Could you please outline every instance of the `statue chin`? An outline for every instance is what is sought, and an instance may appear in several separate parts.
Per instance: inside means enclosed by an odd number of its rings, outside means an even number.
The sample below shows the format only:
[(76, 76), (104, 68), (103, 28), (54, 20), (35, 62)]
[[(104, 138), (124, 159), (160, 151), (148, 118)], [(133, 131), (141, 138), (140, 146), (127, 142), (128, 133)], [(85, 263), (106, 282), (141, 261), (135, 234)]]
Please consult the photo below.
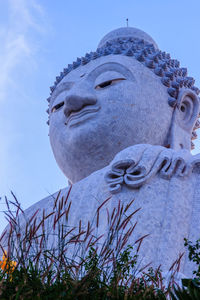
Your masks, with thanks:
[(56, 150), (55, 158), (61, 170), (71, 183), (75, 183), (90, 175), (92, 173), (105, 167), (111, 162), (114, 157), (115, 153), (111, 152), (106, 155), (105, 154), (105, 149), (102, 149), (96, 145), (95, 144), (93, 148), (94, 150), (96, 146), (96, 152), (91, 152), (86, 146), (81, 152), (81, 145), (83, 149), (83, 145), (78, 144), (76, 148), (80, 150), (78, 151), (73, 151), (65, 152), (62, 156), (61, 154), (62, 159), (60, 159), (60, 155), (58, 158), (58, 153)]

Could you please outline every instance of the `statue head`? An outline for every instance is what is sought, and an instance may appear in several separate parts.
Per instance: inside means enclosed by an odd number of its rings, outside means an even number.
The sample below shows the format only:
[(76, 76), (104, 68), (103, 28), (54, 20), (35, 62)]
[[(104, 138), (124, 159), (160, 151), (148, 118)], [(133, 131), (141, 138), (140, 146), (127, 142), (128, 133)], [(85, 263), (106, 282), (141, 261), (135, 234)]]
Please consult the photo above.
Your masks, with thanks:
[(181, 68), (178, 61), (170, 58), (170, 54), (160, 51), (151, 37), (142, 31), (134, 28), (127, 27), (115, 30), (106, 35), (101, 41), (96, 51), (79, 58), (60, 73), (51, 89), (51, 96), (47, 99), (49, 103), (49, 134), (51, 144), (56, 161), (64, 173), (72, 183), (76, 182), (109, 164), (116, 154), (127, 147), (139, 144), (146, 144), (159, 145), (175, 149), (191, 149), (191, 140), (196, 138), (195, 129), (199, 128), (198, 116), (199, 112), (199, 90), (194, 85), (194, 79), (187, 76), (187, 68)]

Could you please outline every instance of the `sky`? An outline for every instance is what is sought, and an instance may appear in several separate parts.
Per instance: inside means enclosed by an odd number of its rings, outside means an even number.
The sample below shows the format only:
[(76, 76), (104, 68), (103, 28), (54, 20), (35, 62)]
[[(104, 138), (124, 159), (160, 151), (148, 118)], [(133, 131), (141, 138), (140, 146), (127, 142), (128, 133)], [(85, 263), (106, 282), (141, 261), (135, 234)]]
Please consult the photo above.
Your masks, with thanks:
[[(153, 37), (160, 49), (170, 53), (172, 58), (178, 59), (183, 67), (187, 67), (190, 75), (196, 79), (196, 86), (200, 87), (200, 36), (199, 32), (200, 24), (200, 0), (126, 0), (76, 1), (58, 0), (60, 1), (38, 0), (0, 0), (0, 108), (0, 233), (7, 223), (4, 216), (5, 204), (5, 196), (12, 201), (11, 191), (15, 194), (23, 209), (27, 208), (34, 203), (66, 186), (67, 180), (58, 167), (54, 159), (49, 142), (47, 121), (47, 103), (46, 99), (49, 95), (49, 88), (62, 69), (77, 58), (88, 52), (95, 50), (101, 38), (110, 31), (117, 28), (126, 26), (126, 18), (129, 18), (129, 26), (136, 27), (145, 31)], [(200, 143), (197, 139), (194, 154), (200, 153)]]

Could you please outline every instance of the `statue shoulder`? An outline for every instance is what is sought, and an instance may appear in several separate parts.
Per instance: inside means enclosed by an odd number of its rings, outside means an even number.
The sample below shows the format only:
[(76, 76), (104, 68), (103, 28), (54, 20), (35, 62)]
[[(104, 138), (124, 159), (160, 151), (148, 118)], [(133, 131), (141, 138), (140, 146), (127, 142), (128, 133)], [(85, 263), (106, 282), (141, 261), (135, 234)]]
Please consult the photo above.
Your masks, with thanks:
[(62, 189), (58, 191), (53, 194), (48, 196), (32, 205), (28, 208), (25, 211), (24, 209), (24, 214), (29, 218), (33, 215), (34, 211), (35, 213), (37, 210), (40, 215), (43, 211), (44, 209), (47, 213), (49, 210), (49, 209), (53, 207), (56, 200), (59, 196), (59, 198), (63, 196), (61, 195), (65, 195), (66, 196), (70, 188), (69, 186), (67, 187)]
[(188, 168), (189, 172), (191, 172), (195, 173), (200, 174), (200, 152), (199, 154), (193, 155), (188, 162)]
[[(67, 194), (70, 188), (71, 187), (67, 187), (63, 189), (62, 189), (47, 197), (37, 202), (29, 207), (22, 212), (24, 213), (19, 214), (18, 219), (19, 223), (23, 226), (23, 224), (24, 224), (33, 217), (33, 215), (37, 216), (38, 220), (42, 218), (43, 211), (45, 210), (45, 215), (46, 215), (50, 212), (52, 212), (52, 209), (56, 200), (57, 199), (61, 197), (62, 197), (62, 195), (66, 197)], [(10, 227), (9, 223), (5, 228), (2, 233), (2, 235), (4, 235), (4, 231), (9, 232), (10, 228)]]

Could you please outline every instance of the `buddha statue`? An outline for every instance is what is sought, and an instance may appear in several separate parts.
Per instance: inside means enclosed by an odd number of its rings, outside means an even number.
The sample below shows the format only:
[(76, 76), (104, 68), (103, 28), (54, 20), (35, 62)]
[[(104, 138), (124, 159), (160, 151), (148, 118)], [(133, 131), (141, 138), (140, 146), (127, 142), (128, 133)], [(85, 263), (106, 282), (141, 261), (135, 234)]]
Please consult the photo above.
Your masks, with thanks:
[[(187, 76), (187, 68), (182, 68), (177, 60), (171, 59), (169, 54), (160, 51), (154, 40), (146, 33), (138, 29), (128, 27), (116, 29), (107, 34), (100, 42), (96, 51), (88, 53), (83, 57), (78, 59), (62, 71), (51, 88), (51, 93), (48, 99), (49, 129), (50, 143), (57, 163), (69, 181), (69, 186), (60, 192), (63, 196), (70, 192), (69, 199), (72, 203), (69, 223), (73, 226), (78, 227), (78, 220), (82, 220), (82, 227), (87, 226), (87, 221), (94, 217), (94, 213), (106, 199), (111, 198), (102, 209), (101, 216), (103, 220), (98, 229), (99, 234), (103, 234), (108, 231), (106, 208), (112, 210), (119, 202), (125, 206), (134, 200), (132, 207), (132, 212), (137, 211), (134, 217), (137, 224), (134, 231), (134, 241), (146, 235), (141, 248), (142, 265), (150, 263), (155, 267), (161, 264), (164, 271), (169, 269), (178, 256), (186, 251), (183, 239), (188, 238), (193, 241), (200, 237), (200, 178), (200, 155), (193, 156), (190, 151), (194, 146), (192, 140), (197, 138), (196, 129), (200, 127), (198, 119), (200, 109), (199, 90), (194, 84), (194, 78)], [(33, 205), (24, 212), (28, 218), (38, 209), (40, 215), (44, 209), (48, 211), (52, 207), (58, 192)], [(182, 257), (181, 272), (187, 276), (191, 276), (193, 267), (189, 262), (186, 254)]]

